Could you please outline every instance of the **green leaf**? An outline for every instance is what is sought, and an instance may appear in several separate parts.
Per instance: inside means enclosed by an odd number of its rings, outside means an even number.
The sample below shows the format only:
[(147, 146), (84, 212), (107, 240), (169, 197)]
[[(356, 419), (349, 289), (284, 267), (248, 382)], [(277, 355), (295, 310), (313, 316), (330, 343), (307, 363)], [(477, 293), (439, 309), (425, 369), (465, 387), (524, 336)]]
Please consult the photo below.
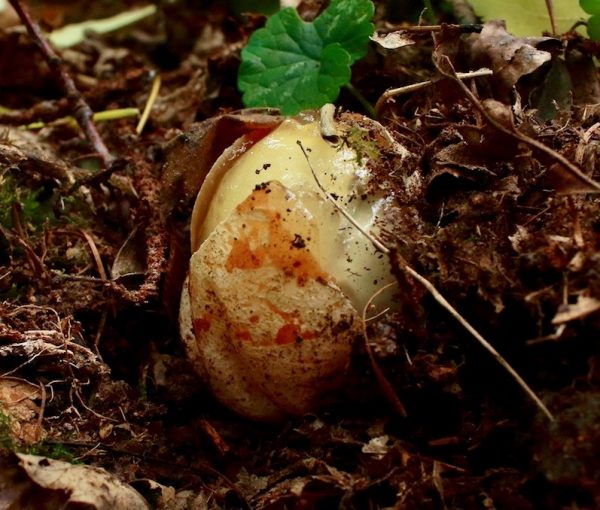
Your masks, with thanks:
[(593, 15), (600, 14), (600, 0), (579, 0), (580, 7), (587, 13)]
[(332, 43), (340, 43), (345, 50), (351, 55), (352, 63), (365, 56), (367, 50), (369, 38), (374, 33), (374, 27), (371, 21), (374, 14), (374, 4), (370, 1), (352, 0), (354, 1), (333, 0), (330, 5), (313, 23), (316, 30), (325, 45)]
[(373, 26), (370, 22), (374, 9), (371, 0), (333, 0), (329, 7), (312, 23), (303, 22), (293, 8), (286, 8), (269, 18), (265, 27), (255, 32), (242, 52), (242, 61), (238, 75), (238, 87), (243, 93), (244, 104), (249, 107), (267, 106), (280, 108), (284, 115), (293, 115), (304, 109), (317, 108), (328, 102), (334, 102), (338, 95), (340, 87), (349, 82), (351, 74), (350, 65), (365, 54), (370, 36), (373, 32)]
[[(469, 0), (477, 15), (482, 17), (484, 21), (495, 19), (501, 19), (506, 20), (508, 31), (516, 36), (540, 36), (544, 31), (551, 32), (551, 26), (545, 0), (520, 0), (516, 1), (504, 0)], [(576, 22), (587, 18), (584, 10), (579, 7), (574, 0), (552, 0), (558, 33), (567, 32)]]
[(589, 18), (587, 25), (588, 34), (590, 38), (596, 41), (600, 41), (600, 15), (594, 15)]
[(572, 104), (572, 94), (573, 86), (569, 72), (563, 60), (558, 58), (554, 60), (541, 88), (537, 92), (538, 97), (531, 98), (537, 101), (537, 112), (536, 117), (539, 121), (544, 122), (555, 118), (559, 111), (569, 111)]

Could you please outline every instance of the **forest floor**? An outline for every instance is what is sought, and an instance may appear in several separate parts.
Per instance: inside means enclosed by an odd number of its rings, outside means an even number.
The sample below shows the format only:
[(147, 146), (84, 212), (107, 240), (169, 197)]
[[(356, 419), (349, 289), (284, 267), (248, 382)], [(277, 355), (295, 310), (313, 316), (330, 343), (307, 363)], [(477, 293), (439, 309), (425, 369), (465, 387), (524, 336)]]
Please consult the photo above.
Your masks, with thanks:
[[(400, 161), (387, 156), (376, 170), (395, 201), (395, 215), (385, 239), (402, 261), (429, 280), (453, 307), (500, 352), (536, 393), (552, 415), (551, 420), (497, 361), (421, 284), (396, 265), (401, 308), (371, 325), (369, 340), (375, 360), (375, 372), (364, 343), (358, 340), (348, 378), (335, 403), (317, 412), (276, 424), (255, 423), (230, 412), (212, 397), (188, 361), (178, 333), (177, 314), (182, 281), (187, 265), (191, 193), (175, 196), (163, 168), (167, 160), (182, 181), (200, 156), (181, 157), (172, 146), (185, 134), (213, 160), (238, 130), (252, 123), (252, 112), (245, 112), (235, 83), (241, 49), (264, 16), (233, 17), (221, 2), (167, 2), (149, 19), (110, 35), (90, 34), (84, 41), (61, 52), (64, 68), (94, 112), (123, 108), (144, 109), (157, 74), (163, 82), (143, 133), (136, 133), (137, 116), (96, 123), (100, 136), (114, 160), (108, 166), (73, 121), (63, 120), (73, 112), (58, 79), (27, 33), (0, 16), (0, 411), (0, 499), (11, 508), (61, 508), (75, 497), (68, 487), (45, 483), (37, 472), (45, 466), (34, 455), (71, 462), (75, 482), (102, 475), (81, 466), (101, 467), (109, 473), (103, 491), (89, 489), (91, 508), (104, 508), (108, 497), (113, 508), (135, 508), (125, 502), (133, 486), (152, 508), (361, 509), (591, 509), (600, 506), (600, 197), (600, 80), (594, 61), (600, 46), (576, 34), (530, 39), (514, 38), (498, 24), (421, 31), (377, 5), (375, 24), (380, 33), (405, 30), (393, 49), (372, 41), (368, 55), (353, 67), (352, 84), (374, 105), (388, 89), (434, 80), (428, 85), (378, 103), (378, 120), (409, 155)], [(32, 2), (32, 15), (47, 30), (86, 18), (100, 18), (131, 8), (132, 2)], [(368, 114), (345, 88), (336, 104), (342, 111)], [(447, 63), (460, 73), (489, 67), (495, 74), (456, 82)], [(302, 1), (299, 12), (307, 20), (316, 17), (323, 2)], [(234, 122), (215, 126), (215, 119), (230, 114)], [(397, 413), (394, 397), (403, 403), (407, 416)]]

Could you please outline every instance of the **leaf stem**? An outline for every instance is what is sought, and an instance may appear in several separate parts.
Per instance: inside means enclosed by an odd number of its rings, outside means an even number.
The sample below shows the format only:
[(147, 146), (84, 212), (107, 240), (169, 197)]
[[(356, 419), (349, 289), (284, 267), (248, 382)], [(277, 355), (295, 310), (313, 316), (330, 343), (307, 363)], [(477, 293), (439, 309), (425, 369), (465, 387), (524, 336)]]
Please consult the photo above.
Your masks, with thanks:
[(350, 83), (347, 83), (344, 87), (358, 100), (371, 118), (376, 119), (377, 115), (375, 110), (373, 106), (363, 95), (363, 94)]

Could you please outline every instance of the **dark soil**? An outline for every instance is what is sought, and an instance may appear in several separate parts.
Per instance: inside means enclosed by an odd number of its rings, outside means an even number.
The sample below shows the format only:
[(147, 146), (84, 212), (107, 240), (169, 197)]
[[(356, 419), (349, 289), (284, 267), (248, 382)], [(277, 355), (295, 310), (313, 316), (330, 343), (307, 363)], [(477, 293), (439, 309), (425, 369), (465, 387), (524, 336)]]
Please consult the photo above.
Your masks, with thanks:
[[(381, 106), (379, 120), (410, 155), (379, 154), (371, 169), (396, 202), (384, 239), (391, 251), (403, 305), (368, 330), (376, 365), (390, 385), (383, 391), (362, 342), (357, 342), (350, 377), (334, 403), (318, 412), (274, 425), (257, 424), (234, 415), (213, 399), (188, 362), (178, 335), (177, 308), (188, 255), (189, 217), (202, 172), (190, 165), (208, 165), (254, 117), (221, 117), (244, 108), (235, 84), (241, 49), (250, 34), (264, 23), (263, 15), (234, 16), (222, 2), (165, 1), (156, 16), (114, 35), (94, 36), (62, 53), (65, 67), (94, 111), (145, 106), (156, 72), (163, 78), (158, 101), (141, 136), (135, 132), (135, 118), (98, 123), (99, 134), (117, 160), (107, 169), (74, 123), (55, 122), (72, 112), (57, 80), (27, 34), (13, 28), (0, 29), (0, 105), (0, 173), (0, 384), (28, 384), (36, 393), (10, 400), (28, 401), (30, 413), (16, 414), (0, 388), (0, 444), (4, 466), (15, 464), (10, 451), (28, 452), (102, 467), (139, 490), (153, 508), (372, 509), (591, 509), (600, 506), (600, 200), (595, 183), (600, 180), (600, 80), (593, 60), (600, 48), (573, 32), (556, 39), (525, 41), (506, 35), (446, 28), (435, 34), (413, 32), (414, 44), (389, 51), (373, 43), (366, 58), (353, 67), (353, 83), (374, 105), (386, 90), (434, 78), (433, 85), (390, 99)], [(429, 280), (457, 311), (494, 346), (533, 389), (555, 418), (552, 422), (486, 350), (404, 268), (406, 263)], [(47, 28), (129, 9), (134, 2), (55, 2), (32, 2), (33, 15)], [(466, 91), (447, 75), (446, 55), (457, 72), (491, 67), (496, 75), (465, 81)], [(377, 3), (376, 28), (392, 32), (415, 21), (391, 16), (385, 2)], [(501, 54), (506, 45), (549, 53), (550, 59), (538, 65)], [(340, 115), (366, 114), (353, 96), (342, 91), (338, 103)], [(303, 1), (299, 10), (307, 20), (319, 13), (321, 1)], [(39, 119), (46, 123), (42, 130), (18, 129)], [(406, 417), (394, 411), (394, 397), (405, 406)], [(378, 140), (365, 129), (365, 144)], [(582, 172), (575, 175), (561, 156)], [(456, 22), (448, 13), (441, 21)]]

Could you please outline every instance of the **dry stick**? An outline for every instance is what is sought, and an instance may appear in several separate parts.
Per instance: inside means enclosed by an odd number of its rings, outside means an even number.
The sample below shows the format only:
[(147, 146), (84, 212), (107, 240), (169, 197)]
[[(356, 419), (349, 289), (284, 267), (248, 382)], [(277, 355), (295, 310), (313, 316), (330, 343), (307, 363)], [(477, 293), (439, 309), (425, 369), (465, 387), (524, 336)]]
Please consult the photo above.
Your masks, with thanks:
[(548, 13), (550, 20), (552, 31), (552, 35), (556, 37), (557, 31), (556, 27), (555, 18), (553, 4), (552, 0), (545, 0), (546, 5)]
[[(376, 103), (375, 108), (376, 114), (379, 114), (384, 105), (390, 98), (416, 91), (434, 84), (438, 80), (429, 80), (412, 84), (397, 88), (386, 90), (380, 97)], [(462, 80), (463, 79), (473, 78), (492, 75), (493, 71), (491, 69), (483, 68), (476, 71), (461, 73), (457, 73), (457, 77)]]
[(483, 28), (483, 24), (477, 23), (467, 23), (463, 24), (449, 24), (427, 25), (418, 25), (402, 27), (398, 30), (401, 32), (413, 33), (426, 32), (438, 32), (445, 28), (453, 30), (459, 30), (466, 33), (481, 32)]
[(559, 153), (535, 139), (528, 136), (520, 132), (516, 128), (510, 129), (499, 122), (492, 116), (488, 112), (480, 101), (473, 93), (459, 78), (447, 56), (443, 55), (442, 57), (451, 71), (446, 71), (434, 60), (435, 65), (443, 75), (453, 79), (459, 86), (475, 108), (479, 110), (490, 124), (507, 135), (516, 139), (546, 154), (564, 166), (572, 174), (583, 181), (596, 191), (587, 190), (583, 192), (587, 193), (600, 193), (600, 184), (585, 174), (575, 165)]
[(107, 280), (107, 276), (102, 260), (95, 242), (92, 237), (87, 231), (83, 229), (79, 229), (79, 232), (84, 239), (87, 243), (89, 247), (95, 263), (99, 275), (102, 280)]
[(372, 351), (367, 330), (367, 320), (366, 315), (367, 311), (376, 297), (389, 288), (397, 283), (393, 282), (377, 290), (368, 300), (362, 311), (362, 318), (363, 336), (366, 350), (374, 373), (382, 391), (389, 402), (398, 415), (403, 417), (407, 417), (407, 413), (405, 408), (392, 386), (379, 366)]
[(160, 74), (157, 73), (153, 81), (151, 89), (144, 109), (141, 117), (136, 127), (136, 132), (139, 136), (144, 129), (148, 119), (153, 106), (156, 101), (161, 85), (161, 79)]
[(73, 114), (94, 150), (100, 157), (105, 167), (109, 167), (113, 159), (98, 132), (92, 120), (93, 112), (77, 88), (73, 80), (64, 67), (61, 59), (49, 43), (38, 25), (32, 18), (26, 7), (18, 0), (9, 0), (11, 4), (46, 60), (49, 67), (59, 79), (62, 87), (73, 110)]
[(471, 335), (477, 339), (484, 348), (490, 352), (497, 362), (507, 370), (550, 420), (554, 422), (554, 418), (545, 405), (522, 378), (502, 356), (480, 333), (471, 326), (467, 320), (462, 317), (459, 313), (444, 297), (435, 287), (433, 284), (405, 263), (404, 262), (402, 269), (413, 277), (418, 281), (429, 291), (436, 301), (444, 307)]
[[(434, 299), (444, 308), (496, 359), (499, 364), (509, 372), (526, 393), (536, 404), (541, 411), (547, 416), (550, 421), (554, 421), (554, 417), (545, 405), (524, 380), (510, 365), (494, 347), (453, 307), (435, 287), (432, 283), (409, 266), (405, 261), (398, 257), (397, 261), (401, 269), (414, 278), (426, 288), (431, 294)], [(305, 150), (300, 140), (297, 142), (306, 159), (312, 174), (320, 190), (341, 214), (353, 225), (380, 251), (389, 257), (393, 253), (386, 245), (375, 236), (363, 229), (353, 217), (340, 205), (335, 200), (325, 189), (320, 182)]]

